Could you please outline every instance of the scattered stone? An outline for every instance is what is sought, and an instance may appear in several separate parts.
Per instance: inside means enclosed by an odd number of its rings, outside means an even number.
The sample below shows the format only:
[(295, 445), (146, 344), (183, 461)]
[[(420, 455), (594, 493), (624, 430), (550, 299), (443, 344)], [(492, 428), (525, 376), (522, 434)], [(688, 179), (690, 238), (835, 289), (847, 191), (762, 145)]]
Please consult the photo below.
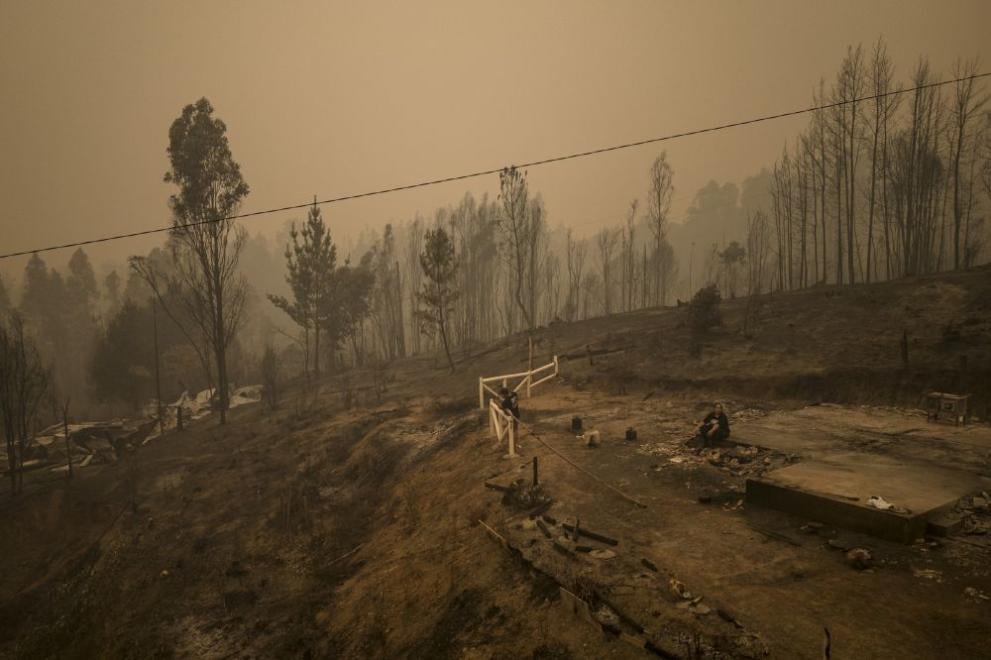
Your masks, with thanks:
[(961, 528), (964, 533), (968, 535), (987, 535), (991, 529), (987, 521), (980, 520), (973, 516), (969, 516), (963, 520)]
[(873, 562), (873, 558), (870, 552), (864, 548), (853, 548), (846, 553), (846, 562), (853, 568), (860, 570), (865, 570), (871, 568)]
[(913, 569), (913, 576), (922, 578), (934, 580), (938, 582), (942, 582), (943, 575), (941, 571), (934, 569)]
[(594, 618), (600, 623), (609, 626), (617, 627), (620, 622), (619, 616), (606, 606), (603, 606), (593, 614)]
[(739, 499), (734, 503), (726, 503), (723, 505), (723, 509), (729, 511), (733, 511), (741, 509), (744, 507), (744, 499)]
[(615, 552), (611, 550), (607, 549), (597, 549), (593, 550), (589, 553), (592, 558), (600, 560), (609, 560), (614, 558), (617, 556)]
[(756, 633), (745, 633), (735, 640), (738, 654), (742, 657), (749, 658), (757, 658), (769, 656), (770, 652), (768, 647)]
[(672, 593), (677, 597), (686, 600), (691, 600), (695, 597), (688, 591), (683, 583), (672, 576), (669, 580), (669, 587)]
[(964, 589), (964, 595), (969, 598), (977, 602), (991, 600), (991, 596), (989, 596), (981, 591), (973, 587), (968, 587)]

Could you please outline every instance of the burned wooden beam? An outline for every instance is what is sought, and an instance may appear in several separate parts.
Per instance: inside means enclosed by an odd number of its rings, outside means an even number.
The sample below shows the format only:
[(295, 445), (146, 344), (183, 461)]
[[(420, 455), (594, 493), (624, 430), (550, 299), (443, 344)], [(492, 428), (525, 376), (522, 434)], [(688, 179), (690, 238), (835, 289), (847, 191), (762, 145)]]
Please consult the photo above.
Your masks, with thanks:
[[(612, 546), (616, 546), (620, 543), (618, 540), (590, 531), (580, 527), (577, 531), (578, 535)], [(567, 531), (573, 533), (575, 532), (576, 527), (565, 523), (561, 526)]]
[(540, 504), (528, 512), (528, 517), (532, 519), (536, 519), (537, 517), (541, 516), (553, 505), (553, 501), (548, 501)]

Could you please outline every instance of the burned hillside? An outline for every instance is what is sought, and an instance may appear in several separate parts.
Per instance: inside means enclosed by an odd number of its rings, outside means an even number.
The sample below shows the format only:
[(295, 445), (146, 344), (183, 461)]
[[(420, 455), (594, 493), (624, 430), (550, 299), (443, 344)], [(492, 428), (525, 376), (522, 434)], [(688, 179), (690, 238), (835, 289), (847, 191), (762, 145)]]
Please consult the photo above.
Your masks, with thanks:
[[(988, 612), (988, 470), (991, 439), (978, 402), (966, 427), (931, 421), (905, 394), (914, 379), (974, 383), (954, 371), (966, 351), (968, 370), (985, 371), (987, 356), (966, 334), (947, 348), (938, 331), (923, 335), (924, 323), (938, 329), (965, 314), (985, 324), (986, 271), (832, 293), (816, 291), (767, 299), (763, 311), (784, 333), (810, 307), (836, 306), (831, 343), (796, 340), (789, 359), (798, 369), (775, 374), (756, 341), (733, 329), (745, 300), (724, 304), (722, 327), (711, 332), (699, 357), (676, 356), (685, 313), (677, 308), (545, 328), (538, 332), (537, 353), (557, 344), (559, 374), (524, 397), (515, 458), (491, 434), (476, 397), (478, 375), (526, 368), (526, 345), (512, 339), (487, 347), (446, 376), (422, 359), (396, 363), (382, 392), (360, 389), (372, 373), (354, 373), (352, 403), (333, 378), (316, 391), (292, 385), (277, 412), (258, 402), (239, 407), (225, 428), (206, 417), (140, 445), (121, 462), (89, 463), (70, 486), (52, 482), (30, 489), (4, 552), (16, 560), (5, 576), (5, 649), (22, 657), (45, 657), (63, 648), (80, 657), (96, 652), (126, 657), (254, 655), (464, 657), (473, 648), (490, 655), (549, 657), (816, 657), (826, 626), (836, 647), (858, 656), (878, 647), (980, 657)], [(842, 456), (854, 465), (913, 464), (923, 475), (956, 470), (968, 488), (915, 539), (889, 540), (838, 519), (823, 523), (812, 511), (786, 513), (752, 500), (749, 483), (798, 465), (833, 465)], [(871, 372), (856, 353), (894, 353), (873, 363), (878, 382), (901, 368), (897, 327), (871, 337), (874, 348), (861, 343), (855, 310), (876, 318), (886, 311), (863, 301), (884, 297), (895, 310), (929, 287), (957, 291), (957, 307), (920, 306), (908, 373), (900, 385), (868, 392), (845, 374)], [(686, 442), (713, 399), (725, 402), (732, 430), (729, 440), (705, 449)], [(744, 378), (713, 384), (704, 374), (707, 361), (736, 365)], [(938, 637), (923, 621), (935, 601), (946, 614)], [(574, 435), (572, 417), (600, 435), (595, 447)], [(872, 493), (899, 507), (912, 503), (893, 491)], [(669, 341), (661, 344), (643, 329), (660, 327)], [(540, 494), (531, 492), (536, 457)], [(783, 390), (790, 378), (809, 389)]]

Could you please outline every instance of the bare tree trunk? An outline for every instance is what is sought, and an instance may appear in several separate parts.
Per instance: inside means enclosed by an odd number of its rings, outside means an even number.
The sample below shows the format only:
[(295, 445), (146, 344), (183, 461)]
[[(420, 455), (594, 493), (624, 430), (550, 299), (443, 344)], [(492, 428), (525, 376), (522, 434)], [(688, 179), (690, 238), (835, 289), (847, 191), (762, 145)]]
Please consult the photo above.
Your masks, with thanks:
[(836, 268), (836, 284), (843, 284), (843, 270), (844, 266), (843, 261), (843, 233), (842, 229), (843, 225), (842, 204), (842, 181), (841, 176), (842, 164), (838, 156), (836, 159), (836, 185), (837, 207), (836, 211), (837, 225), (836, 256), (837, 261)]
[(71, 451), (71, 446), (68, 427), (68, 417), (69, 399), (67, 398), (62, 408), (62, 418), (65, 443), (67, 467), (67, 478), (71, 480), (73, 477), (73, 467)]
[[(164, 435), (165, 431), (161, 389), (160, 370), (160, 357), (158, 337), (157, 310), (157, 305), (156, 301), (152, 300), (153, 338), (154, 362), (154, 372), (156, 391), (156, 402), (160, 436)], [(70, 473), (71, 471), (71, 462), (70, 464)]]

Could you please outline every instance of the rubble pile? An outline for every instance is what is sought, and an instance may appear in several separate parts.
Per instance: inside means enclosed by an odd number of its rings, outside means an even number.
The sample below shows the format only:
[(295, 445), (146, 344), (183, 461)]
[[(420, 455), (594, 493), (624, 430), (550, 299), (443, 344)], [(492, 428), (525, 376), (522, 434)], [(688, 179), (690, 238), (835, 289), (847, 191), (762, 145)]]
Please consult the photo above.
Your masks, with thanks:
[(755, 446), (736, 445), (728, 448), (717, 448), (702, 450), (701, 457), (711, 465), (723, 471), (742, 477), (762, 476), (765, 472), (783, 467), (797, 461), (797, 456), (784, 454), (776, 451)]
[(738, 477), (758, 477), (769, 471), (789, 465), (797, 461), (799, 457), (756, 446), (725, 443), (719, 447), (694, 449), (682, 442), (645, 443), (638, 448), (639, 453), (649, 456), (667, 459), (654, 467), (656, 471), (668, 466), (697, 467), (708, 465)]
[(758, 408), (751, 407), (749, 408), (744, 408), (730, 414), (729, 416), (734, 424), (741, 422), (762, 418), (768, 414), (765, 410)]
[[(143, 408), (141, 419), (120, 418), (108, 421), (77, 422), (68, 425), (68, 444), (66, 440), (66, 427), (61, 423), (52, 425), (26, 441), (22, 466), (26, 470), (49, 469), (54, 472), (68, 471), (67, 463), (69, 456), (74, 467), (115, 463), (120, 460), (123, 454), (159, 436), (158, 403), (153, 400)], [(167, 431), (178, 427), (178, 411), (181, 407), (184, 422), (194, 421), (209, 415), (217, 404), (216, 390), (206, 389), (192, 397), (185, 391), (176, 402), (162, 406), (164, 427)], [(252, 385), (235, 389), (231, 394), (229, 408), (261, 401), (262, 385)], [(7, 457), (5, 452), (0, 452), (0, 470), (7, 471)]]
[(40, 469), (48, 467), (53, 471), (64, 471), (68, 470), (66, 451), (70, 454), (73, 465), (83, 467), (93, 464), (108, 464), (118, 462), (123, 453), (140, 445), (156, 422), (152, 420), (133, 421), (121, 419), (112, 421), (77, 423), (68, 425), (69, 442), (67, 447), (64, 427), (60, 424), (49, 427), (26, 443), (24, 469)]
[(961, 517), (960, 531), (964, 534), (978, 536), (991, 536), (991, 497), (987, 492), (983, 492), (979, 495), (962, 498), (956, 505), (955, 510)]
[(523, 479), (517, 479), (505, 489), (502, 500), (502, 504), (520, 510), (530, 510), (539, 507), (549, 506), (552, 502), (550, 495), (543, 489), (542, 484), (532, 485)]

